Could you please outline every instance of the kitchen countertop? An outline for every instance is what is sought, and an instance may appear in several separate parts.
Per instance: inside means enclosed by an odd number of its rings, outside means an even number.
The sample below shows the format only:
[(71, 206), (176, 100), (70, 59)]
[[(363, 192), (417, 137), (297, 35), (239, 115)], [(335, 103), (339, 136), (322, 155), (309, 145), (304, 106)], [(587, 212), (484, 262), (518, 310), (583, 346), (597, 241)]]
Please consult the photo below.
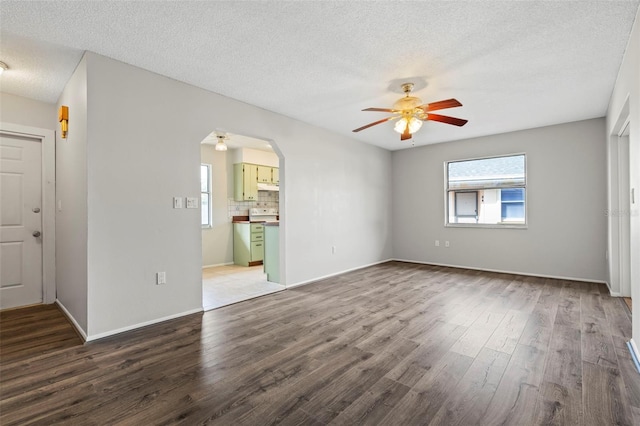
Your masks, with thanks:
[[(262, 220), (249, 220), (249, 216), (233, 216), (232, 219), (232, 223), (256, 223), (273, 224), (278, 224), (278, 222)], [(270, 225), (273, 226), (275, 225)]]
[(265, 224), (265, 226), (269, 225), (270, 226), (276, 226), (280, 223), (278, 222), (259, 220), (250, 221), (248, 220), (233, 220), (232, 223), (247, 223), (245, 224), (252, 223), (261, 223)]

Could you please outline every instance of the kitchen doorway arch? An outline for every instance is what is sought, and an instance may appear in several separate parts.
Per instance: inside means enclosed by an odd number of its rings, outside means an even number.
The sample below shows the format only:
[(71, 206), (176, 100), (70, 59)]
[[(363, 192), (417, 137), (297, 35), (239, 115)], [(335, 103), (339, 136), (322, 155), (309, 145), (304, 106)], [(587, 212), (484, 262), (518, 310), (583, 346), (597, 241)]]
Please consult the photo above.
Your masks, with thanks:
[[(203, 225), (201, 234), (203, 278), (203, 309), (208, 310), (286, 289), (284, 245), (286, 225), (286, 173), (284, 156), (275, 141), (257, 136), (238, 133), (224, 129), (216, 128), (201, 141), (201, 189), (204, 188), (203, 176), (208, 169), (209, 194), (202, 192), (202, 207), (211, 209), (209, 226), (204, 225), (206, 212), (202, 209)], [(261, 172), (272, 171), (269, 183), (261, 174), (262, 183), (256, 187), (256, 197), (238, 195), (235, 181), (245, 176), (239, 167), (253, 168), (259, 165)], [(262, 264), (244, 256), (256, 255), (250, 253), (252, 248), (263, 251)], [(256, 224), (264, 218), (261, 214), (273, 214), (275, 208), (278, 216), (266, 217), (271, 222), (268, 227)], [(222, 140), (226, 146), (226, 151), (216, 150)], [(251, 179), (256, 178), (252, 172)]]

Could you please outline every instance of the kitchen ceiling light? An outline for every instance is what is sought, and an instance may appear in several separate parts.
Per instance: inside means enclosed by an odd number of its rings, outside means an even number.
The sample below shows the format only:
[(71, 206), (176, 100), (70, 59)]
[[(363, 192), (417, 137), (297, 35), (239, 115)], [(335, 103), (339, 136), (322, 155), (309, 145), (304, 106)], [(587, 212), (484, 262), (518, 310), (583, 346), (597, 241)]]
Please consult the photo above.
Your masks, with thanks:
[(9, 69), (9, 68), (4, 62), (0, 62), (0, 74), (1, 76), (3, 72)]
[(222, 135), (217, 135), (218, 141), (215, 146), (215, 150), (218, 151), (227, 151), (228, 148), (225, 142), (224, 141), (226, 138), (226, 136)]

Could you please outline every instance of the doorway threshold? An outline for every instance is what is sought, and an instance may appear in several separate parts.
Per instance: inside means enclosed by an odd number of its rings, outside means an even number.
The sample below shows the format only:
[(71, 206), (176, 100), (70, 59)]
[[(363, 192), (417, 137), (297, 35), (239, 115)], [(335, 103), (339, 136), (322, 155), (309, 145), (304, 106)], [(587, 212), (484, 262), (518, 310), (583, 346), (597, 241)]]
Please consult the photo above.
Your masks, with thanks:
[(203, 269), (203, 308), (205, 311), (214, 309), (284, 290), (285, 286), (280, 284), (267, 281), (262, 265), (251, 267), (246, 267), (234, 265), (229, 265), (225, 266), (217, 267)]

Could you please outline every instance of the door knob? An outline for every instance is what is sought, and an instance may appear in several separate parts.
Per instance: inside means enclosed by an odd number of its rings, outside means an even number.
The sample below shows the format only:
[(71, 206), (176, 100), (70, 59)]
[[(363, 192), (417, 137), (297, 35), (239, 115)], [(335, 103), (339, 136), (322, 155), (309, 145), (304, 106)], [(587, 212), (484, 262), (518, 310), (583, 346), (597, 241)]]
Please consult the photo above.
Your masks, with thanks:
[(37, 208), (33, 208), (32, 210), (34, 213), (38, 213), (40, 212), (40, 208), (36, 207)]
[(34, 231), (32, 235), (37, 238), (41, 236), (41, 232), (39, 231)]

